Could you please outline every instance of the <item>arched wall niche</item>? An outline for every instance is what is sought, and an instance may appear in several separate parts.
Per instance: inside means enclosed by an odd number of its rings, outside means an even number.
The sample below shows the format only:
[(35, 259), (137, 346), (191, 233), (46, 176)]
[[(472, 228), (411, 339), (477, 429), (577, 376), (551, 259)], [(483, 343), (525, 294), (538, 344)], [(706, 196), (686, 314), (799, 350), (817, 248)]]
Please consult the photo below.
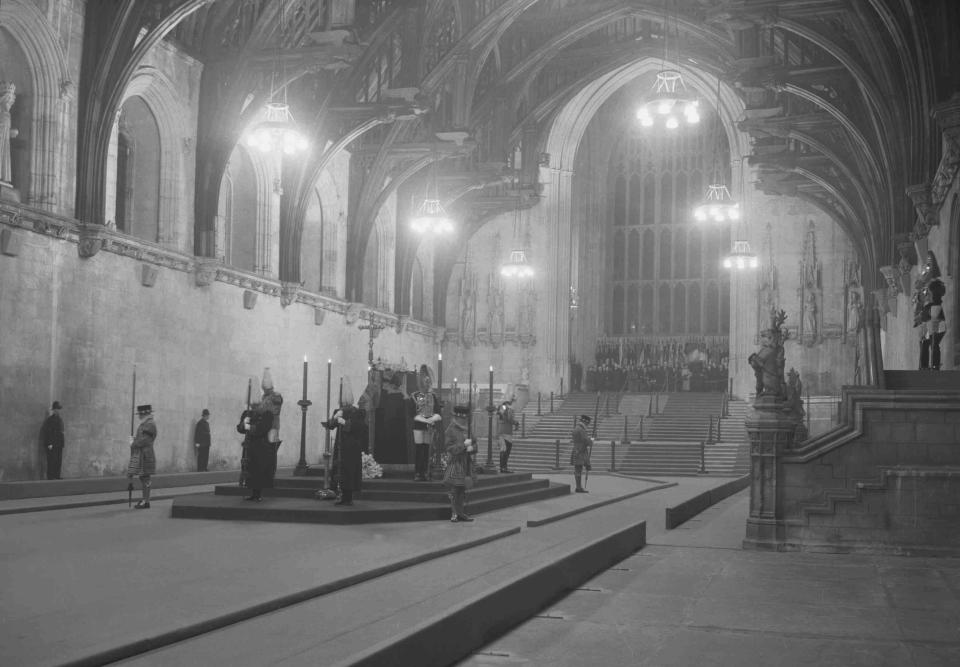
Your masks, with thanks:
[[(167, 47), (160, 45), (151, 54), (150, 60), (156, 60), (157, 64), (149, 63), (139, 67), (124, 93), (121, 109), (130, 97), (141, 97), (153, 115), (159, 130), (159, 232), (157, 240), (161, 245), (187, 253), (193, 253), (193, 229), (190, 223), (193, 217), (194, 136), (187, 119), (195, 118), (194, 101), (185, 97), (171, 76), (179, 78), (196, 78), (195, 66), (192, 60), (179, 54), (169, 53)], [(112, 186), (108, 181), (106, 203), (107, 218), (110, 219)], [(115, 148), (115, 127), (110, 146), (111, 153)], [(171, 72), (164, 71), (161, 66), (168, 68)]]
[(19, 89), (24, 91), (22, 114), (24, 127), (19, 128), (24, 135), (26, 159), (29, 166), (25, 184), (19, 187), (21, 200), (32, 206), (65, 215), (73, 215), (72, 179), (62, 177), (66, 172), (65, 166), (71, 163), (71, 143), (64, 140), (66, 122), (75, 125), (76, 112), (74, 88), (59, 41), (45, 16), (36, 3), (26, 0), (4, 0), (0, 5), (0, 40), (16, 43), (27, 65), (19, 72), (8, 72), (4, 75), (17, 84)]
[(114, 223), (117, 230), (150, 242), (160, 242), (160, 203), (162, 152), (161, 146), (161, 132), (155, 116), (146, 101), (140, 96), (134, 95), (126, 98), (121, 106), (111, 143), (116, 161), (113, 170), (114, 184), (107, 183), (107, 214)]
[(217, 219), (217, 239), (216, 256), (235, 268), (271, 276), (276, 267), (279, 250), (276, 220), (279, 211), (271, 184), (274, 167), (262, 153), (248, 150), (245, 146), (238, 144), (230, 155), (222, 180)]

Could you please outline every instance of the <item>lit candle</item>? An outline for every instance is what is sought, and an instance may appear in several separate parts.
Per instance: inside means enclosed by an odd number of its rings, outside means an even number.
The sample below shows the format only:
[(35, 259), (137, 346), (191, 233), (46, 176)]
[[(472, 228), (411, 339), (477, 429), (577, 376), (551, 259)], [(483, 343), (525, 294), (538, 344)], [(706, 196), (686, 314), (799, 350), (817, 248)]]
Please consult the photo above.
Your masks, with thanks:
[(442, 353), (438, 353), (438, 359), (437, 386), (437, 390), (438, 394), (442, 397), (443, 371), (442, 357)]
[(494, 369), (492, 365), (489, 368), (489, 391), (490, 395), (489, 400), (489, 405), (493, 406), (494, 381)]
[(303, 400), (306, 401), (307, 400), (308, 374), (308, 364), (307, 357), (308, 356), (304, 355), (303, 366)]
[(331, 387), (332, 369), (332, 359), (328, 359), (327, 370), (327, 379), (326, 392), (327, 396), (326, 403), (326, 415), (330, 414)]

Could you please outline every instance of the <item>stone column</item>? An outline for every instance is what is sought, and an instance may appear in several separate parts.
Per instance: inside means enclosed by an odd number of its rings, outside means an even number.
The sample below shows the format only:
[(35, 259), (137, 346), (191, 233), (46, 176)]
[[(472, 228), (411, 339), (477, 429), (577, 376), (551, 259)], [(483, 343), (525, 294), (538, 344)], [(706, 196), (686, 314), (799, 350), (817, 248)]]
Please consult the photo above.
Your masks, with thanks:
[(772, 397), (759, 397), (755, 403), (753, 412), (745, 422), (750, 444), (751, 469), (750, 504), (743, 549), (778, 550), (784, 539), (782, 492), (778, 485), (781, 475), (779, 459), (785, 451), (793, 446), (798, 422), (781, 411), (782, 402)]
[(541, 380), (541, 386), (559, 388), (559, 379), (564, 372), (568, 353), (570, 329), (569, 305), (570, 285), (575, 283), (574, 268), (571, 264), (572, 189), (573, 171), (553, 168), (548, 171), (548, 176), (541, 181), (545, 183), (545, 202), (539, 207), (541, 224), (536, 226), (546, 235), (539, 247), (549, 251), (549, 256), (541, 257), (535, 254), (534, 262), (544, 267), (542, 292), (543, 306), (537, 313), (537, 342), (538, 352), (542, 357), (545, 376)]

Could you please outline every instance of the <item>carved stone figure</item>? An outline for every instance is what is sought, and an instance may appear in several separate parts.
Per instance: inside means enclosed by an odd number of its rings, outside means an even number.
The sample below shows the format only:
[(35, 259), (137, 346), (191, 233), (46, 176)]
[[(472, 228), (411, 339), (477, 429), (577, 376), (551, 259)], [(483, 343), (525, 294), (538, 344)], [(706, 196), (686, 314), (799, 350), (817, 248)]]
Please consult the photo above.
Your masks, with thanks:
[(18, 136), (18, 130), (12, 127), (10, 110), (16, 99), (16, 86), (11, 82), (0, 82), (0, 182), (11, 183), (13, 179), (11, 159), (11, 139)]
[(811, 291), (807, 293), (804, 309), (804, 334), (811, 337), (811, 342), (818, 340), (818, 330), (819, 316), (817, 299), (815, 293)]
[(781, 310), (772, 315), (770, 327), (761, 333), (760, 350), (750, 355), (748, 362), (754, 370), (757, 379), (756, 392), (757, 398), (766, 397), (783, 400), (785, 396), (785, 381), (784, 374), (785, 356), (783, 344), (787, 337), (786, 331), (782, 329), (782, 325), (786, 318), (785, 312)]
[(465, 279), (461, 302), (460, 325), (460, 332), (461, 340), (465, 343), (473, 343), (475, 336), (475, 317), (476, 303), (475, 292), (469, 279)]
[(849, 293), (847, 324), (847, 332), (850, 334), (857, 334), (862, 325), (863, 306), (858, 289), (851, 289)]

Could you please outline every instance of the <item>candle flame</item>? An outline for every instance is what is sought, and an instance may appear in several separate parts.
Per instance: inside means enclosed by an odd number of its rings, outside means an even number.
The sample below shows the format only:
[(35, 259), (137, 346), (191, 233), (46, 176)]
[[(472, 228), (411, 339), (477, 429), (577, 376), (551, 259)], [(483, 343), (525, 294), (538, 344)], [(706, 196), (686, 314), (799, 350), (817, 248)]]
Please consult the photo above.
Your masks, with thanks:
[(307, 361), (307, 355), (304, 355), (303, 359), (306, 364)]
[(328, 365), (331, 364), (332, 364), (332, 359), (328, 359)]
[(490, 372), (493, 372), (494, 369), (492, 365), (490, 367)]
[(438, 353), (438, 361), (442, 361), (442, 353)]

